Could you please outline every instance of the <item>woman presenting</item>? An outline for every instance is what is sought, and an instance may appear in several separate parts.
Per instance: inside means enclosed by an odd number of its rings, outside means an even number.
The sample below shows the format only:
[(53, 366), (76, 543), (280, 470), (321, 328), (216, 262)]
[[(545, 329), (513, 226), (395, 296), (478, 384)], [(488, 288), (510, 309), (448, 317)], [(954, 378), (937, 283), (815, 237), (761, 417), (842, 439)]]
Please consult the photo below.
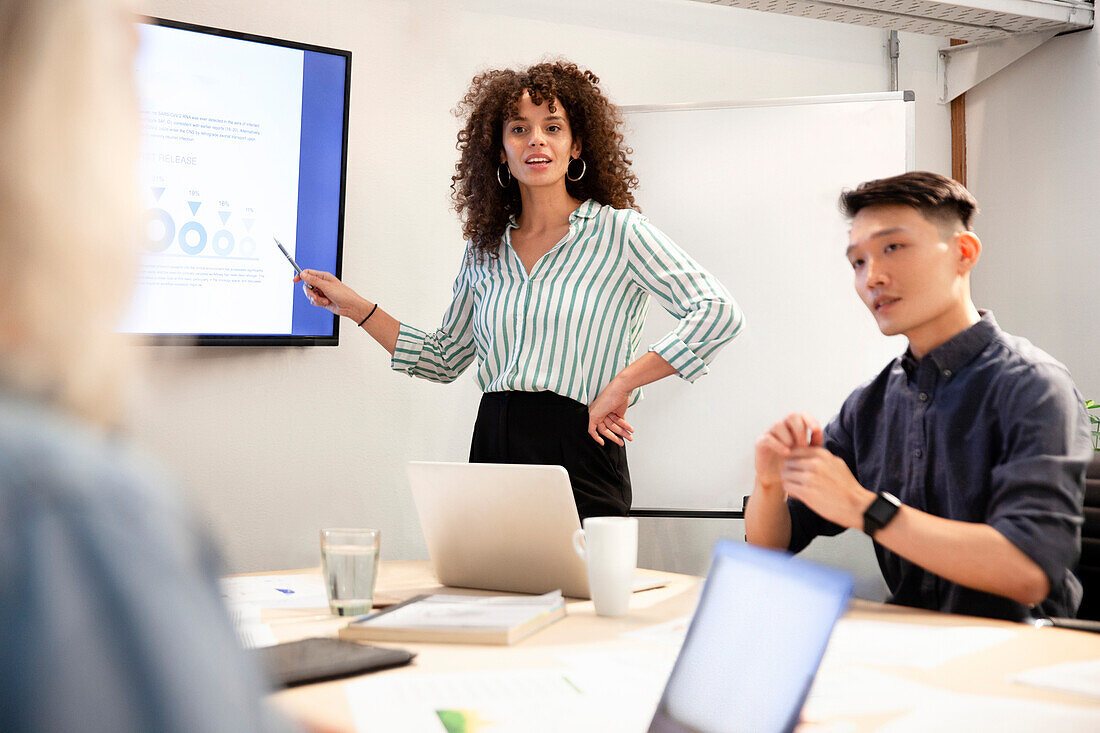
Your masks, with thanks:
[[(296, 279), (314, 287), (305, 293), (313, 303), (354, 321), (392, 354), (391, 368), (437, 382), (451, 382), (477, 358), (477, 381), (484, 392), (473, 433), (470, 462), (558, 464), (568, 471), (580, 517), (627, 514), (632, 497), (624, 442), (633, 439), (625, 411), (641, 397), (640, 387), (675, 373), (691, 382), (706, 372), (712, 357), (742, 329), (744, 318), (726, 288), (635, 210), (632, 190), (637, 184), (620, 130), (619, 110), (600, 92), (597, 76), (567, 62), (537, 64), (525, 70), (492, 70), (476, 76), (457, 110), (467, 121), (457, 140), (461, 154), (451, 188), (468, 242), (454, 287), (454, 297), (439, 329), (429, 333), (400, 322), (326, 272), (306, 270)], [(680, 320), (676, 327), (635, 360), (650, 295)]]

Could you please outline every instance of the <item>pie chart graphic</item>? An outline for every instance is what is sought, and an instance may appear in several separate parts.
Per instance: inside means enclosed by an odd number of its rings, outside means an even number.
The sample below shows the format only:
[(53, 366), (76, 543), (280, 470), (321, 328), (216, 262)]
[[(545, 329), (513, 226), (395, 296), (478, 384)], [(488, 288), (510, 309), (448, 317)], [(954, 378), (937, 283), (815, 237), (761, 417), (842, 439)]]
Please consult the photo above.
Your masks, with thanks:
[(175, 236), (175, 222), (165, 209), (153, 208), (145, 212), (146, 250), (153, 252), (162, 252), (169, 247)]
[(227, 256), (233, 251), (235, 240), (234, 235), (229, 231), (224, 229), (216, 232), (211, 239), (211, 246), (214, 252), (220, 256)]
[[(178, 240), (180, 248), (186, 253), (192, 255), (199, 254), (206, 246), (208, 237), (206, 230), (202, 225), (194, 221), (185, 224), (180, 228), (179, 233)], [(191, 236), (193, 232), (196, 236)]]

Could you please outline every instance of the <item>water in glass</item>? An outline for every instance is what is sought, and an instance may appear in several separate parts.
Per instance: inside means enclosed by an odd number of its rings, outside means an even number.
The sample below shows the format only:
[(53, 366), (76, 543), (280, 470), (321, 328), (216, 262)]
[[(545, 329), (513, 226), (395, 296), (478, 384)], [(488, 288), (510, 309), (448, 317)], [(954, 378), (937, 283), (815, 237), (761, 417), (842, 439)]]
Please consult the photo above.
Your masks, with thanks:
[(349, 545), (327, 545), (322, 547), (322, 568), (330, 601), (330, 607), (333, 612), (341, 616), (360, 615), (370, 613), (378, 565), (378, 554), (375, 546)]

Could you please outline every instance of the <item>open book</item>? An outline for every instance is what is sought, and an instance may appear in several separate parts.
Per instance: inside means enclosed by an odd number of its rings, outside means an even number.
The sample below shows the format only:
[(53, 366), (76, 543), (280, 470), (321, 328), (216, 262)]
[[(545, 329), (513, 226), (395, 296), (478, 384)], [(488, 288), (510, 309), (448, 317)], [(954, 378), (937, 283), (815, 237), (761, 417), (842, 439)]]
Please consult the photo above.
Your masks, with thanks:
[(352, 622), (338, 632), (341, 638), (354, 640), (442, 642), (481, 644), (513, 644), (567, 614), (562, 592), (558, 590), (539, 596), (478, 596), (437, 594), (417, 596), (406, 602)]

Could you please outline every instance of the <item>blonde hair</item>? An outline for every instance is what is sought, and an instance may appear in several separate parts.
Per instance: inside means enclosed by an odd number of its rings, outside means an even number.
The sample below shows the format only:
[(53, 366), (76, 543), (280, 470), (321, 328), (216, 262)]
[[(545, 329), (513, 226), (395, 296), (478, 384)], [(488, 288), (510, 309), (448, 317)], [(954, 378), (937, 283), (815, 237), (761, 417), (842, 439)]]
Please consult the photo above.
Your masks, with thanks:
[(112, 424), (120, 414), (122, 389), (133, 353), (116, 329), (129, 299), (136, 262), (138, 113), (131, 69), (137, 42), (132, 16), (119, 0), (0, 0), (0, 274), (0, 379), (8, 387), (48, 401), (97, 422)]

